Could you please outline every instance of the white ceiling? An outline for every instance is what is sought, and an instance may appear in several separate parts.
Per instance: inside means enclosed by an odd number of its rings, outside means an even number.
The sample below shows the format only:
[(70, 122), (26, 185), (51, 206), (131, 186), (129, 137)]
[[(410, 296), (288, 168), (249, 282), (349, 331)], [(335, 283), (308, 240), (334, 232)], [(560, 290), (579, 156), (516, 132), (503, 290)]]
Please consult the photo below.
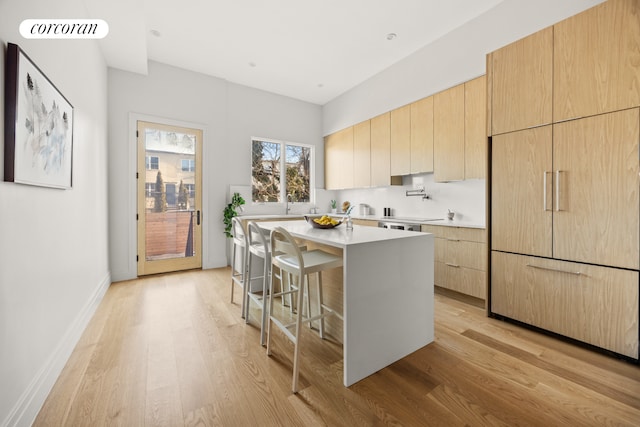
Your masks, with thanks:
[[(90, 17), (105, 19), (110, 25), (109, 36), (100, 41), (108, 66), (143, 74), (147, 73), (147, 59), (225, 79), (232, 82), (322, 105), (414, 52), (497, 5), (504, 0), (323, 0), (312, 2), (304, 0), (123, 0), (85, 0)], [(389, 33), (398, 34), (394, 40), (386, 40)], [(160, 32), (160, 38), (153, 35), (152, 30)]]

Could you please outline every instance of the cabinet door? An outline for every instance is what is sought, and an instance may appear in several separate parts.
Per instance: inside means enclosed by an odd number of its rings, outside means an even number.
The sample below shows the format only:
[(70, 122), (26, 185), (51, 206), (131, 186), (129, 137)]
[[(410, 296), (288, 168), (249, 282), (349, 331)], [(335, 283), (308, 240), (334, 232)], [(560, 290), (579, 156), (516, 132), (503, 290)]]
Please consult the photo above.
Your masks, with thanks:
[(635, 269), (639, 269), (640, 237), (639, 159), (640, 115), (638, 108), (560, 123), (554, 126), (554, 169), (559, 180), (556, 184), (555, 205), (553, 228), (554, 258)]
[(390, 179), (391, 175), (390, 168), (390, 113), (385, 113), (371, 119), (371, 186), (386, 186), (390, 185)]
[(443, 182), (464, 179), (464, 85), (459, 85), (434, 95), (434, 181)]
[(410, 133), (411, 129), (410, 116), (410, 105), (409, 105), (390, 111), (391, 141), (391, 148), (390, 157), (391, 163), (390, 170), (392, 176), (410, 175)]
[(328, 189), (340, 189), (353, 188), (353, 127), (349, 127), (330, 135), (325, 138), (325, 187)]
[(354, 148), (354, 152), (353, 156), (354, 186), (356, 188), (361, 188), (370, 187), (371, 183), (371, 144), (370, 121), (368, 120), (354, 126), (353, 144)]
[(420, 173), (433, 172), (433, 96), (422, 99), (411, 104), (410, 108), (411, 112), (411, 145), (410, 149), (411, 155), (410, 163), (411, 169), (411, 173)]
[(560, 22), (554, 26), (554, 105), (553, 110), (554, 122), (640, 106), (640, 19), (640, 2), (633, 0), (609, 0), (584, 12)]
[(491, 289), (491, 311), (495, 313), (604, 348), (634, 358), (638, 358), (638, 297), (638, 272), (613, 268), (602, 267), (498, 252), (492, 252)]
[(553, 43), (553, 28), (550, 27), (504, 47), (492, 53), (492, 110), (492, 135), (518, 130), (551, 123), (552, 119)]
[(464, 84), (465, 92), (465, 110), (464, 114), (465, 134), (464, 157), (464, 164), (465, 170), (464, 175), (465, 179), (480, 178), (485, 178), (486, 174), (485, 172), (487, 160), (486, 155), (487, 138), (486, 133), (486, 80), (485, 76), (481, 76)]
[(552, 125), (492, 137), (492, 164), (491, 219), (492, 249), (550, 257), (552, 256), (552, 144)]
[(339, 137), (336, 133), (325, 136), (324, 140), (325, 148), (325, 188), (328, 190), (337, 189), (339, 180), (339, 168), (338, 164), (340, 160), (339, 157)]

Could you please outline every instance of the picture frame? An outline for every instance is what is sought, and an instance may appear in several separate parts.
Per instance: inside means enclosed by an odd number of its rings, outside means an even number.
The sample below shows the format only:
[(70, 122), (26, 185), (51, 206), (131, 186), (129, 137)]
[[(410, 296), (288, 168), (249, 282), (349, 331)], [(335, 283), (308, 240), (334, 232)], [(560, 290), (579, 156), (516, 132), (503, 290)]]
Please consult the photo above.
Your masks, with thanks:
[(21, 48), (17, 44), (7, 43), (5, 86), (5, 122), (4, 181), (46, 187), (65, 189), (72, 189), (73, 149), (73, 106)]

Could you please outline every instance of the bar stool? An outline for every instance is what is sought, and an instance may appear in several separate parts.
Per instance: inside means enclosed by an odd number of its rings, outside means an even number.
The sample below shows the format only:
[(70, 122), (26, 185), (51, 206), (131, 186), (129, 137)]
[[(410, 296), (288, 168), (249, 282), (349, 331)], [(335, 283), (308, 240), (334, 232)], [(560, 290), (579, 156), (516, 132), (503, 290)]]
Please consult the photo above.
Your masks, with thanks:
[[(247, 282), (248, 286), (245, 286), (245, 322), (249, 324), (250, 310), (250, 304), (252, 300), (258, 305), (261, 310), (260, 331), (260, 341), (261, 345), (265, 345), (265, 327), (267, 314), (268, 310), (267, 305), (267, 297), (270, 286), (269, 284), (270, 280), (269, 270), (270, 272), (271, 258), (270, 242), (264, 231), (254, 222), (252, 221), (247, 224)], [(256, 277), (252, 277), (252, 259), (256, 257), (263, 259), (264, 264), (263, 275)], [(251, 282), (255, 279), (262, 279), (263, 287), (253, 292)]]
[[(246, 233), (241, 221), (236, 217), (232, 217), (232, 231), (233, 239), (231, 261), (231, 304), (234, 300), (234, 289), (237, 284), (244, 292), (247, 274), (247, 238)], [(240, 252), (241, 260), (241, 271), (236, 270), (236, 259), (238, 251)], [(245, 318), (245, 301), (244, 294), (243, 292), (242, 305), (241, 317)]]
[[(325, 305), (322, 300), (322, 271), (342, 266), (343, 262), (341, 257), (319, 250), (301, 251), (292, 236), (282, 227), (277, 227), (272, 230), (270, 237), (272, 252), (272, 284), (274, 267), (280, 268), (283, 274), (287, 272), (298, 278), (296, 287), (276, 293), (271, 290), (269, 297), (269, 320), (267, 328), (267, 354), (271, 356), (271, 328), (274, 323), (294, 344), (292, 392), (297, 394), (298, 388), (300, 341), (301, 323), (309, 323), (320, 319), (320, 336), (324, 339), (324, 318), (329, 315), (334, 315), (343, 320), (343, 316)], [(284, 294), (293, 294), (297, 293), (297, 310), (295, 316), (295, 321), (291, 323), (284, 323), (274, 315), (273, 304), (274, 298)], [(308, 290), (308, 276), (317, 273), (319, 315), (313, 316), (309, 315), (305, 317), (302, 310), (305, 285)]]

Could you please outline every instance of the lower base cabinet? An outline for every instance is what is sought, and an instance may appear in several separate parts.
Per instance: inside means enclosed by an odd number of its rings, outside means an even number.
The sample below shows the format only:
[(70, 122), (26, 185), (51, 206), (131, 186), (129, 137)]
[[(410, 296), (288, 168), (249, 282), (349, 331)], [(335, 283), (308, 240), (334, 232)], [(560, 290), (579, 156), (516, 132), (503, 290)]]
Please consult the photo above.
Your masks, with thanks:
[(497, 314), (609, 350), (638, 360), (639, 322), (639, 273), (634, 271), (492, 251), (490, 312)]
[(485, 229), (446, 226), (422, 225), (422, 231), (434, 234), (434, 262), (434, 285), (481, 299), (486, 299), (486, 246)]

